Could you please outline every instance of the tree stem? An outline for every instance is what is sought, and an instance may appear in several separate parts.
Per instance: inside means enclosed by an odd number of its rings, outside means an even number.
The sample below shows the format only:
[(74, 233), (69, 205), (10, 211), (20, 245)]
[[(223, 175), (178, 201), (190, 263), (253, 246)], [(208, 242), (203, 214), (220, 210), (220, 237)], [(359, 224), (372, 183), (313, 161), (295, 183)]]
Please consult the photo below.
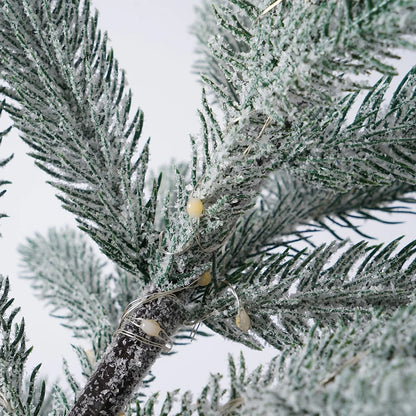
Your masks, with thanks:
[[(67, 416), (115, 416), (121, 412), (160, 354), (161, 348), (136, 339), (117, 330), (112, 341), (97, 364), (93, 373)], [(163, 296), (143, 304), (132, 311), (128, 318), (122, 321), (119, 328), (152, 343), (160, 341), (156, 338), (148, 336), (131, 321), (139, 318), (155, 320), (170, 338), (184, 322), (185, 318), (182, 301), (184, 296), (179, 295), (177, 299), (170, 296)]]

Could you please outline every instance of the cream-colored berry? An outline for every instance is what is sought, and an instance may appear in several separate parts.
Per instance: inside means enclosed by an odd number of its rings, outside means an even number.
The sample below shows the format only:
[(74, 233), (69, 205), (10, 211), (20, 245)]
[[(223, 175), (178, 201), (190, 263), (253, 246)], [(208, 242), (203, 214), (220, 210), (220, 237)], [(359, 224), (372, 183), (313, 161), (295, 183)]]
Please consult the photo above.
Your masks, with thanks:
[(187, 211), (188, 213), (191, 218), (200, 218), (202, 214), (203, 210), (203, 204), (200, 198), (192, 198), (188, 201), (187, 206)]
[(212, 280), (212, 275), (210, 271), (208, 270), (207, 270), (200, 276), (197, 282), (199, 286), (206, 286), (210, 284)]
[(246, 332), (250, 329), (251, 325), (251, 321), (249, 316), (247, 312), (246, 312), (244, 308), (240, 308), (242, 309), (239, 309), (238, 313), (235, 319), (236, 325), (241, 331)]
[(149, 319), (142, 319), (139, 325), (140, 329), (146, 334), (153, 337), (158, 337), (161, 330), (161, 328), (159, 324), (155, 320)]

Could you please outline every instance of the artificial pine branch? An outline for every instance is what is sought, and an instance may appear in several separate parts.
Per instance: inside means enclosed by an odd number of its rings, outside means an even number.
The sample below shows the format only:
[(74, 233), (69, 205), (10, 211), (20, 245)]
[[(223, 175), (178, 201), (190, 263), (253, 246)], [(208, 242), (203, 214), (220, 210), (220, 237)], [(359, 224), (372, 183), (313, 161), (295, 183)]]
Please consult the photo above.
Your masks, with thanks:
[[(205, 86), (200, 114), (202, 134), (194, 139), (190, 186), (180, 171), (162, 209), (157, 209), (160, 177), (153, 183), (149, 198), (144, 190), (149, 145), (137, 156), (142, 117), (140, 110), (129, 120), (131, 96), (124, 93), (125, 78), (97, 28), (97, 18), (89, 15), (89, 1), (0, 0), (0, 73), (7, 86), (0, 91), (12, 101), (6, 107), (39, 163), (52, 177), (65, 207), (76, 215), (82, 229), (88, 232), (110, 258), (148, 285), (144, 294), (150, 295), (125, 315), (111, 342), (69, 414), (78, 416), (94, 414), (113, 415), (121, 410), (163, 348), (140, 325), (146, 320), (156, 320), (170, 337), (191, 319), (205, 319), (218, 332), (258, 348), (258, 339), (229, 319), (244, 304), (252, 318), (252, 332), (278, 348), (300, 342), (307, 329), (307, 315), (328, 325), (337, 317), (348, 319), (357, 307), (368, 310), (378, 302), (391, 309), (410, 301), (407, 289), (412, 290), (413, 265), (402, 267), (414, 252), (411, 245), (394, 257), (392, 244), (383, 251), (387, 264), (369, 253), (355, 278), (347, 273), (365, 246), (355, 246), (329, 269), (324, 267), (335, 247), (317, 249), (303, 260), (302, 253), (285, 261), (285, 254), (257, 255), (258, 265), (242, 255), (239, 264), (224, 270), (216, 257), (227, 243), (241, 245), (248, 237), (242, 229), (232, 237), (239, 221), (253, 206), (271, 170), (283, 169), (301, 176), (316, 187), (354, 192), (356, 186), (396, 185), (398, 181), (414, 184), (414, 71), (410, 72), (395, 94), (386, 112), (379, 111), (389, 77), (373, 87), (353, 123), (344, 125), (356, 93), (344, 95), (363, 86), (347, 79), (346, 75), (366, 74), (372, 69), (389, 76), (395, 71), (385, 61), (393, 47), (415, 45), (404, 36), (414, 35), (415, 2), (399, 0), (372, 2), (311, 2), (306, 8), (304, 1), (282, 2), (267, 13), (260, 13), (268, 4), (260, 0), (256, 6), (245, 0), (230, 0), (225, 6), (218, 1), (212, 12), (220, 28), (207, 53)], [(366, 289), (380, 271), (385, 271), (398, 288), (393, 294), (385, 280), (377, 280), (382, 292), (380, 300), (374, 288)], [(189, 198), (196, 198), (201, 207), (196, 219), (190, 219), (184, 208)], [(300, 311), (298, 323), (286, 314), (280, 315), (283, 331), (271, 318), (285, 308)], [(198, 287), (199, 276), (209, 269), (215, 277), (212, 285), (205, 289)], [(64, 414), (70, 407), (64, 395), (57, 390)], [(331, 296), (325, 285), (345, 292), (345, 296)], [(231, 304), (229, 289), (232, 284), (239, 304)], [(303, 217), (301, 213), (284, 232), (290, 232)], [(296, 300), (290, 299), (290, 290), (296, 282), (300, 287), (293, 287)], [(270, 234), (261, 244), (277, 242)], [(339, 275), (339, 281), (330, 280), (330, 271)], [(317, 300), (323, 301), (323, 311), (314, 304)], [(78, 389), (67, 371), (73, 390)], [(263, 308), (256, 312), (256, 301)], [(271, 292), (281, 297), (270, 299)]]
[[(105, 264), (93, 251), (83, 236), (78, 233), (66, 229), (61, 232), (50, 230), (46, 238), (37, 234), (34, 238), (28, 239), (27, 244), (19, 248), (24, 268), (22, 276), (31, 280), (32, 286), (39, 297), (45, 299), (53, 308), (51, 315), (61, 319), (64, 326), (72, 330), (74, 337), (92, 340), (94, 359), (99, 358), (111, 340), (112, 334), (119, 321), (122, 309), (128, 302), (116, 286), (114, 295), (110, 292), (114, 285), (114, 276), (103, 273)], [(119, 279), (121, 285), (124, 279)], [(122, 302), (122, 306), (117, 302)]]
[[(352, 123), (342, 128), (343, 123), (355, 100), (357, 94), (353, 94), (347, 102), (334, 112), (330, 111), (316, 122), (311, 122), (290, 138), (291, 146), (295, 146), (295, 152), (288, 147), (289, 142), (281, 148), (283, 154), (281, 162), (293, 173), (300, 176), (305, 180), (314, 178), (324, 186), (343, 192), (353, 187), (367, 185), (377, 186), (390, 184), (395, 181), (399, 181), (414, 184), (416, 155), (414, 143), (415, 135), (415, 109), (416, 66), (405, 75), (390, 101), (386, 103), (385, 94), (393, 78), (381, 79), (372, 87), (359, 108)], [(316, 148), (309, 147), (310, 142), (319, 143)], [(381, 107), (387, 104), (387, 109)]]
[[(398, 89), (386, 114), (379, 113), (380, 101), (394, 71), (384, 60), (391, 57), (391, 48), (407, 46), (413, 48), (412, 37), (404, 36), (414, 34), (415, 2), (391, 1), (369, 2), (314, 2), (306, 7), (302, 1), (282, 2), (271, 12), (258, 19), (263, 4), (265, 9), (269, 2), (259, 2), (255, 5), (247, 1), (237, 1), (215, 2), (215, 11), (210, 14), (207, 10), (200, 12), (203, 17), (194, 28), (202, 41), (204, 74), (212, 75), (209, 84), (217, 102), (224, 113), (229, 128), (236, 123), (257, 125), (259, 130), (267, 123), (267, 131), (251, 145), (249, 162), (256, 161), (256, 148), (275, 145), (279, 148), (274, 161), (274, 168), (284, 168), (302, 178), (342, 192), (356, 186), (387, 184), (395, 179), (413, 183), (415, 154), (413, 145), (414, 137), (414, 70), (410, 72)], [(362, 107), (364, 118), (359, 115), (349, 128), (342, 128), (348, 111), (357, 95), (345, 96), (345, 91), (359, 91), (363, 86), (349, 80), (348, 75), (366, 74), (373, 69), (388, 77), (385, 81), (370, 88), (369, 98)], [(234, 100), (225, 91), (224, 75), (227, 82), (232, 84), (238, 98)], [(400, 160), (400, 168), (392, 165), (395, 158)], [(399, 109), (402, 105), (410, 111)]]
[[(0, 167), (4, 167), (13, 157), (13, 154), (4, 159), (0, 159)], [(11, 127), (10, 127), (3, 131), (0, 131), (0, 146), (1, 144), (3, 139), (7, 134), (10, 131)], [(9, 181), (5, 180), (0, 180), (0, 188), (10, 183)], [(5, 102), (3, 101), (4, 102), (0, 102), (0, 118), (2, 113)], [(5, 189), (0, 189), (0, 197), (4, 195), (6, 191)], [(3, 213), (0, 213), (0, 218), (6, 217), (7, 215)]]
[[(117, 303), (118, 288), (112, 294), (115, 277), (111, 274), (107, 274), (104, 270), (106, 263), (94, 253), (92, 248), (81, 234), (67, 228), (61, 231), (51, 229), (45, 237), (38, 234), (28, 239), (26, 244), (19, 247), (23, 265), (22, 277), (30, 279), (33, 287), (40, 298), (44, 299), (54, 307), (52, 314), (56, 314), (60, 309), (70, 313), (65, 316), (66, 326), (72, 327), (75, 336), (89, 338), (93, 329), (97, 327), (98, 322), (107, 321), (107, 326), (114, 327), (118, 322), (125, 304), (125, 298), (121, 308)], [(84, 321), (84, 324), (78, 327), (79, 321)], [(124, 280), (120, 279), (120, 283)]]
[[(138, 144), (144, 116), (139, 109), (130, 117), (131, 91), (125, 92), (125, 77), (113, 55), (113, 50), (107, 50), (107, 35), (97, 30), (97, 15), (90, 16), (90, 2), (5, 0), (0, 2), (1, 52), (0, 73), (9, 86), (1, 91), (13, 100), (7, 108), (25, 140), (33, 149), (32, 155), (40, 167), (52, 176), (52, 184), (62, 192), (59, 197), (63, 202), (64, 207), (75, 214), (81, 226), (94, 238), (109, 257), (129, 271), (142, 274), (142, 279), (149, 281), (148, 258), (154, 247), (152, 233), (154, 209), (147, 202), (142, 192), (148, 157), (148, 143), (138, 155)], [(158, 185), (156, 180), (154, 187), (156, 193)]]
[[(66, 228), (60, 231), (51, 228), (45, 237), (38, 234), (28, 240), (26, 244), (20, 247), (24, 269), (23, 277), (30, 279), (37, 295), (54, 307), (52, 315), (61, 319), (66, 327), (72, 330), (74, 336), (92, 341), (92, 350), (88, 351), (80, 347), (74, 347), (80, 361), (83, 375), (87, 380), (91, 378), (90, 384), (98, 381), (102, 385), (115, 381), (107, 379), (108, 373), (97, 375), (109, 363), (95, 365), (113, 339), (108, 351), (130, 357), (130, 350), (135, 343), (131, 339), (127, 346), (119, 346), (120, 338), (127, 340), (121, 334), (113, 336), (118, 328), (123, 309), (134, 299), (144, 295), (144, 286), (133, 276), (121, 270), (109, 275), (104, 272), (105, 264), (97, 255), (81, 234)], [(190, 342), (192, 329), (182, 323), (177, 332), (171, 334), (173, 345), (183, 345)], [(92, 407), (88, 406), (83, 410), (87, 414), (94, 409), (111, 413), (113, 408), (109, 403), (112, 399), (111, 396), (104, 398), (100, 396)], [(60, 407), (62, 412), (69, 412), (71, 400), (68, 395), (55, 387), (55, 407)], [(74, 397), (79, 395), (79, 383), (71, 374), (66, 361), (64, 365), (65, 375)], [(159, 304), (151, 303), (147, 307), (152, 309), (152, 319), (154, 319), (154, 309), (162, 308)], [(124, 400), (131, 400), (126, 392), (126, 397), (114, 399), (122, 408)], [(126, 358), (128, 368), (138, 358), (135, 354), (132, 358)], [(137, 383), (129, 380), (130, 375), (119, 384), (131, 383), (132, 390)], [(135, 313), (136, 317), (147, 317), (143, 310)], [(149, 384), (152, 378), (141, 380), (144, 385)], [(196, 331), (195, 335), (207, 335), (202, 331)], [(146, 373), (146, 367), (134, 375)], [(87, 389), (80, 401), (86, 400)], [(80, 412), (80, 403), (74, 412)], [(94, 369), (96, 375), (91, 379)], [(135, 328), (130, 325), (129, 330)], [(143, 348), (148, 345), (142, 343)], [(174, 313), (171, 307), (170, 313)]]
[(42, 405), (45, 395), (45, 382), (38, 383), (37, 376), (41, 365), (35, 367), (27, 380), (24, 371), (27, 359), (32, 349), (26, 347), (25, 324), (23, 318), (20, 323), (16, 323), (15, 320), (20, 308), (10, 309), (14, 300), (9, 298), (9, 280), (0, 275), (0, 313), (1, 335), (0, 358), (0, 410), (1, 414), (13, 416), (36, 416), (41, 414)]
[(225, 389), (219, 374), (211, 375), (209, 382), (194, 401), (191, 393), (187, 392), (180, 397), (178, 391), (167, 394), (164, 412), (154, 408), (155, 395), (139, 406), (133, 406), (126, 414), (130, 416), (171, 416), (179, 414), (169, 405), (172, 396), (181, 403), (181, 415), (198, 416), (238, 415), (242, 416), (305, 415), (317, 415), (335, 414), (340, 415), (363, 414), (378, 415), (411, 414), (416, 405), (414, 386), (416, 381), (415, 362), (415, 304), (413, 300), (409, 305), (396, 311), (393, 315), (372, 313), (370, 319), (364, 314), (357, 313), (349, 324), (338, 322), (333, 329), (327, 328), (321, 332), (316, 325), (310, 329), (305, 346), (288, 349), (265, 365), (257, 367), (254, 371), (248, 372), (242, 354), (237, 362), (233, 357), (229, 357), (229, 385)]
[[(221, 271), (221, 264), (218, 264), (217, 274), (223, 279), (218, 281), (217, 288), (205, 294), (205, 303), (195, 309), (196, 318), (206, 316), (204, 323), (217, 333), (255, 348), (261, 348), (259, 338), (278, 349), (283, 349), (303, 342), (311, 321), (319, 323), (320, 327), (330, 327), (340, 320), (348, 322), (357, 310), (370, 312), (374, 308), (381, 308), (386, 312), (394, 311), (397, 307), (408, 304), (411, 300), (416, 289), (415, 280), (416, 261), (414, 257), (416, 242), (413, 241), (394, 254), (400, 242), (400, 238), (385, 246), (368, 246), (366, 242), (361, 242), (343, 249), (345, 242), (328, 246), (322, 246), (311, 252), (302, 251), (292, 257), (287, 250), (282, 253), (264, 255), (254, 261), (248, 260), (246, 264), (228, 271)], [(242, 334), (235, 325), (235, 317), (242, 306), (251, 318), (251, 334)], [(234, 284), (241, 304), (237, 305), (230, 295), (229, 283)]]
[[(274, 119), (285, 119), (289, 114), (299, 115), (299, 107), (310, 106), (315, 100), (315, 105), (321, 106), (322, 101), (329, 102), (340, 97), (340, 92), (354, 88), (358, 85), (347, 77), (352, 74), (365, 74), (372, 70), (387, 75), (395, 74), (394, 68), (386, 62), (386, 58), (392, 58), (392, 49), (402, 47), (414, 47), (414, 43), (404, 36), (414, 33), (415, 6), (412, 1), (391, 0), (372, 2), (312, 2), (306, 7), (303, 1), (281, 2), (271, 11), (263, 15), (262, 11), (270, 5), (270, 1), (231, 0), (225, 3), (218, 1), (207, 2), (200, 8), (198, 23), (192, 28), (200, 41), (201, 58), (197, 67), (200, 72), (213, 78), (212, 82), (216, 84), (215, 79), (225, 79), (234, 86), (238, 99), (234, 104), (239, 112), (249, 105), (255, 110), (263, 114), (275, 113)], [(219, 93), (217, 99), (227, 108), (229, 95), (223, 93), (225, 84), (221, 83), (215, 91)], [(294, 106), (293, 98), (297, 100), (298, 105)]]
[[(358, 188), (342, 193), (316, 188), (295, 178), (285, 171), (278, 171), (264, 184), (263, 191), (256, 206), (239, 221), (235, 232), (228, 241), (223, 251), (218, 257), (217, 263), (221, 265), (222, 269), (229, 270), (239, 267), (248, 258), (252, 261), (260, 261), (258, 256), (276, 249), (288, 248), (292, 251), (296, 249), (295, 243), (303, 249), (303, 243), (308, 243), (314, 247), (313, 236), (316, 232), (323, 230), (329, 231), (338, 239), (344, 239), (337, 232), (342, 235), (340, 231), (334, 231), (335, 226), (343, 222), (344, 228), (350, 228), (360, 234), (360, 229), (355, 225), (357, 218), (384, 222), (378, 214), (382, 212), (400, 214), (409, 214), (413, 213), (408, 205), (415, 202), (410, 193), (415, 191), (415, 186), (404, 183), (396, 183), (387, 186)], [(389, 205), (395, 202), (404, 204), (399, 206)], [(394, 225), (394, 221), (389, 222)]]

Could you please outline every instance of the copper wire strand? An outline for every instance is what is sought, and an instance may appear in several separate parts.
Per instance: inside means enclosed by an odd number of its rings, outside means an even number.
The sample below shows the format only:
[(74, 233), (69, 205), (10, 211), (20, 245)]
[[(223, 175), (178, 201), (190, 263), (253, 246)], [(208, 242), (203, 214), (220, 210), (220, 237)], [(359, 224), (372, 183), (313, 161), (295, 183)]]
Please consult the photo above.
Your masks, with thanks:
[[(217, 312), (217, 310), (213, 310), (201, 318), (199, 319), (185, 322), (185, 325), (193, 325), (194, 328), (193, 328), (191, 332), (192, 338), (193, 339), (199, 327), (202, 322), (208, 319), (212, 316)], [(237, 304), (237, 313), (238, 313), (243, 309), (244, 309), (241, 305), (241, 303), (237, 294), (235, 290), (232, 286), (226, 279), (218, 281), (218, 283), (225, 283), (231, 291), (236, 300)], [(223, 310), (227, 309), (229, 306), (228, 304)]]
[[(267, 128), (271, 123), (272, 122), (272, 118), (269, 116), (268, 116), (259, 133), (256, 137), (254, 141), (255, 142), (259, 140), (262, 136)], [(251, 151), (252, 145), (251, 143), (245, 150), (243, 153), (243, 156), (247, 156), (250, 151)]]
[(13, 409), (10, 403), (6, 398), (4, 394), (1, 391), (0, 394), (0, 406), (4, 408), (5, 410), (9, 411), (13, 411)]
[(159, 292), (155, 293), (149, 295), (143, 299), (138, 298), (132, 301), (126, 308), (122, 316), (120, 325), (126, 317), (139, 308), (145, 304), (164, 297), (168, 297), (172, 300), (182, 305), (182, 302), (174, 294), (181, 291), (195, 287), (199, 286), (199, 282), (200, 276), (198, 278), (188, 284), (188, 285), (163, 292)]
[(218, 311), (214, 310), (213, 310), (199, 319), (195, 319), (190, 321), (186, 321), (185, 324), (187, 326), (191, 326), (192, 324), (192, 329), (190, 335), (192, 340), (192, 342), (198, 330), (200, 325), (206, 320), (212, 316)]
[[(188, 321), (184, 324), (187, 325), (192, 325), (193, 327), (190, 334), (192, 341), (196, 335), (197, 331), (198, 331), (200, 326), (203, 322), (211, 317), (217, 312), (219, 312), (216, 310), (214, 310), (209, 313), (208, 313), (201, 318), (199, 319), (195, 319), (191, 321)], [(228, 305), (227, 306), (224, 310), (227, 309)]]
[(178, 298), (172, 294), (184, 289), (182, 288), (178, 288), (174, 289), (164, 292), (160, 292), (154, 293), (149, 295), (143, 299), (138, 298), (132, 301), (127, 307), (124, 312), (122, 316), (120, 326), (124, 319), (125, 319), (133, 312), (145, 304), (153, 301), (160, 298), (167, 297), (177, 302), (180, 302)]
[[(160, 346), (160, 344), (148, 340), (144, 338), (123, 329), (121, 329), (122, 324), (127, 320), (133, 324), (141, 329), (139, 324), (137, 323), (138, 319), (137, 318), (129, 319), (129, 316), (136, 310), (145, 304), (164, 297), (168, 297), (172, 300), (182, 305), (182, 302), (173, 294), (183, 290), (188, 289), (199, 286), (199, 278), (194, 280), (194, 281), (183, 287), (178, 288), (163, 292), (154, 293), (149, 295), (143, 299), (136, 299), (131, 302), (126, 308), (121, 318), (118, 328), (115, 332), (115, 334), (120, 333), (140, 341), (155, 346)], [(173, 342), (166, 332), (161, 328), (160, 328), (163, 333), (166, 337), (168, 341), (171, 346), (169, 350), (173, 347)], [(193, 326), (199, 322), (192, 322)], [(193, 335), (194, 328), (191, 333)]]
[(190, 333), (191, 342), (193, 342), (195, 338), (200, 326), (202, 322), (203, 321), (199, 321), (194, 324)]
[(219, 408), (220, 415), (222, 416), (226, 416), (230, 414), (240, 407), (245, 401), (243, 397), (238, 397), (236, 398), (231, 400)]
[(164, 340), (160, 337), (153, 337), (158, 339), (162, 342), (155, 342), (140, 336), (132, 332), (128, 331), (124, 329), (118, 329), (116, 332), (143, 343), (147, 345), (153, 346), (159, 348), (160, 348), (165, 352), (169, 352), (172, 350), (173, 346), (173, 341), (168, 336), (169, 340), (167, 341)]
[[(172, 340), (163, 328), (158, 324), (159, 326), (160, 332), (164, 335), (165, 339), (164, 339), (159, 335), (155, 335), (153, 336), (152, 337), (160, 340), (166, 344), (167, 343), (171, 345), (170, 349), (171, 349), (173, 345), (173, 341)], [(139, 322), (144, 320), (146, 319), (140, 318), (135, 318), (130, 320), (131, 324), (137, 327), (143, 331), (144, 332), (142, 328), (141, 327)], [(146, 334), (149, 336), (151, 336), (151, 335)]]
[[(165, 336), (166, 340), (158, 335), (153, 337), (161, 340), (163, 342), (160, 343), (152, 341), (126, 330), (121, 328), (122, 324), (126, 321), (137, 327), (144, 332), (139, 323), (138, 322), (148, 318), (130, 318), (131, 313), (132, 313), (140, 307), (147, 303), (160, 298), (164, 297), (168, 297), (173, 300), (179, 302), (179, 300), (176, 296), (172, 295), (173, 289), (172, 291), (152, 294), (148, 296), (143, 300), (137, 299), (131, 302), (127, 307), (123, 314), (118, 328), (115, 332), (115, 334), (120, 333), (124, 335), (149, 345), (162, 348), (165, 352), (169, 352), (173, 347), (173, 342), (169, 336), (163, 328), (161, 328), (159, 323), (158, 323), (160, 330)], [(168, 343), (169, 347), (165, 345)], [(178, 291), (179, 289), (175, 290)]]
[(280, 4), (284, 0), (277, 0), (275, 1), (262, 11), (262, 13), (256, 18), (255, 23), (257, 23), (261, 18), (272, 10)]
[[(236, 299), (237, 303), (237, 314), (235, 318), (235, 322), (237, 327), (243, 332), (245, 332), (249, 329), (251, 328), (251, 321), (250, 317), (245, 309), (242, 305), (238, 296), (235, 290), (232, 286), (228, 281), (224, 280), (224, 284), (225, 282), (229, 287), (229, 288)], [(248, 326), (244, 325), (244, 323), (249, 325)]]
[(226, 134), (229, 130), (230, 130), (232, 126), (236, 124), (245, 117), (248, 117), (257, 112), (257, 110), (250, 110), (247, 114), (243, 115), (240, 116), (235, 118), (229, 122), (225, 129)]
[(356, 364), (362, 359), (368, 355), (369, 351), (364, 351), (357, 354), (350, 359), (344, 362), (338, 369), (334, 371), (328, 376), (323, 379), (319, 384), (324, 387), (325, 386), (331, 382), (335, 380), (336, 376), (340, 374), (343, 370), (349, 366), (352, 366)]
[(222, 282), (229, 286), (229, 288), (236, 299), (237, 303), (237, 308), (239, 312), (242, 308), (241, 305), (240, 300), (235, 290), (232, 286), (227, 280), (223, 280)]

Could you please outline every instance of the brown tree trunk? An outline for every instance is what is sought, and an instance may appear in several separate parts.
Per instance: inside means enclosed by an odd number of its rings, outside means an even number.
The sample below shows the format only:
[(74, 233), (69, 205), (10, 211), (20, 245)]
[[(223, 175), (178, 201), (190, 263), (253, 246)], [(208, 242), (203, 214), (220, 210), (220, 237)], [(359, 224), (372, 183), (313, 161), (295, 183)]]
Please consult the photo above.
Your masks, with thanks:
[[(118, 415), (129, 401), (132, 395), (136, 390), (161, 352), (161, 348), (136, 339), (117, 330), (112, 341), (97, 364), (93, 373), (78, 398), (75, 404), (67, 416), (113, 416)], [(132, 324), (132, 320), (138, 318), (155, 320), (168, 336), (172, 336), (183, 324), (185, 318), (183, 306), (178, 298), (163, 296), (157, 299), (143, 304), (133, 311), (121, 324), (119, 329), (132, 333), (151, 342), (161, 342), (158, 338), (147, 336), (140, 328)]]

